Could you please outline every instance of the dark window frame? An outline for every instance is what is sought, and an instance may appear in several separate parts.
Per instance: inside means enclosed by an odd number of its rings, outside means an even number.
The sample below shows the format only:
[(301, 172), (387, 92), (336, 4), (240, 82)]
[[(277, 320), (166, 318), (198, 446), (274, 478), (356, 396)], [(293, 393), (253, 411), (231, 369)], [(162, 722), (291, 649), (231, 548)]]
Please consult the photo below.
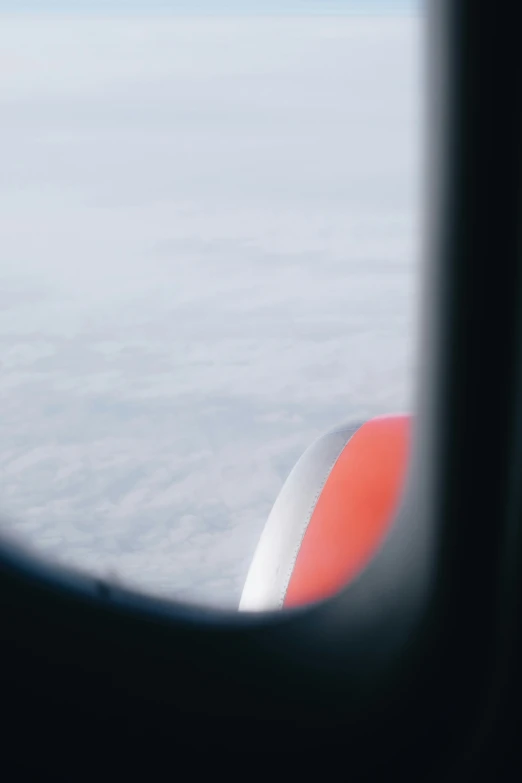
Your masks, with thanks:
[(522, 692), (518, 660), (521, 652), (522, 496), (522, 325), (522, 10), (517, 2), (497, 8), (483, 0), (433, 0), (428, 6), (427, 148), (429, 152), (425, 257), (430, 261), (425, 283), (420, 371), (413, 459), (401, 516), (405, 530), (400, 544), (370, 566), (359, 580), (330, 601), (303, 610), (256, 616), (201, 610), (132, 593), (118, 587), (49, 566), (7, 545), (0, 551), (0, 691), (8, 725), (2, 741), (6, 750), (17, 748), (19, 765), (52, 770), (71, 752), (77, 753), (83, 770), (86, 748), (100, 770), (102, 749), (127, 747), (120, 759), (120, 771), (133, 769), (133, 749), (166, 747), (176, 769), (181, 751), (286, 752), (296, 765), (326, 747), (344, 757), (347, 778), (419, 780), (458, 769), (459, 780), (517, 780), (519, 723), (509, 717)]

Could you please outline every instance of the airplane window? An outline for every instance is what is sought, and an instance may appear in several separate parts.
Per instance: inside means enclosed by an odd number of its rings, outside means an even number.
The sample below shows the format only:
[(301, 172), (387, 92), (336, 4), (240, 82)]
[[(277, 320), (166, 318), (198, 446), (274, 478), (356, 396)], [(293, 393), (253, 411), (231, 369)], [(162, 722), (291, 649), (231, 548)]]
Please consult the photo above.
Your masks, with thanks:
[[(156, 595), (223, 608), (237, 608), (266, 520), (295, 463), (324, 432), (386, 414), (412, 412), (418, 266), (421, 20), (417, 8), (391, 2), (371, 3), (372, 14), (361, 14), (361, 4), (288, 2), (284, 14), (265, 2), (261, 17), (254, 2), (190, 17), (179, 3), (155, 13), (155, 4), (74, 4), (44, 3), (37, 6), (0, 2), (0, 317), (2, 418), (0, 448), (2, 532), (49, 559)], [(301, 506), (314, 482), (306, 472), (296, 483), (304, 487)]]

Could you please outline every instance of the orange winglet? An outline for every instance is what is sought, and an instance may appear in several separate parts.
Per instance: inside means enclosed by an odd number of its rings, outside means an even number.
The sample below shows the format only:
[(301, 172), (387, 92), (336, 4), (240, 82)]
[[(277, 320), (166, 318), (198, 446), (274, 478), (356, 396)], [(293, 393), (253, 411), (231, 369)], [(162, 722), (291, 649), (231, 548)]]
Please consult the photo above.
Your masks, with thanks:
[(408, 461), (411, 421), (411, 416), (377, 417), (365, 423), (349, 441), (331, 471), (319, 497), (300, 547), (284, 601), (284, 607), (298, 606), (323, 599), (334, 594), (360, 573), (378, 549), (393, 519), (403, 486)]

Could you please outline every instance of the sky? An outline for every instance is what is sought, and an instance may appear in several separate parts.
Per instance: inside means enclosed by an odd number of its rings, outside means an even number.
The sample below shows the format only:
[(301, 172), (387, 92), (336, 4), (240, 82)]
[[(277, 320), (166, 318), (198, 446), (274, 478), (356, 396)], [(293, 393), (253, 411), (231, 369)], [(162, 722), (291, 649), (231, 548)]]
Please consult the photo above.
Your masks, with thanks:
[(0, 0), (0, 12), (17, 13), (36, 13), (40, 14), (53, 13), (82, 14), (86, 13), (131, 14), (149, 14), (160, 13), (190, 15), (200, 14), (295, 15), (364, 14), (405, 14), (418, 13), (422, 5), (422, 0)]
[(272, 19), (81, 19), (12, 17), (0, 25), (0, 327), (0, 474), (2, 530), (49, 559), (165, 597), (235, 609), (263, 524), (288, 473), (307, 446), (329, 428), (342, 422), (411, 408), (415, 360), (420, 150), (420, 24), (418, 18)]

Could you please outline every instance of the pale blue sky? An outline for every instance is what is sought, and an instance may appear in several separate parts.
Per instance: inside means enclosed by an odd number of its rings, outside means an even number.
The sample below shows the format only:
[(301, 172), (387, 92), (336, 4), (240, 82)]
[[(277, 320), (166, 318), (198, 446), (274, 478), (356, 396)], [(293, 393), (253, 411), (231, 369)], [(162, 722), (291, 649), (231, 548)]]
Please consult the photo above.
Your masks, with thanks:
[(216, 15), (227, 14), (267, 15), (308, 14), (319, 15), (342, 14), (364, 14), (415, 13), (422, 5), (422, 0), (0, 0), (0, 12), (17, 13), (33, 12), (38, 13), (138, 13), (154, 14), (163, 12), (187, 15), (195, 15), (200, 13)]

